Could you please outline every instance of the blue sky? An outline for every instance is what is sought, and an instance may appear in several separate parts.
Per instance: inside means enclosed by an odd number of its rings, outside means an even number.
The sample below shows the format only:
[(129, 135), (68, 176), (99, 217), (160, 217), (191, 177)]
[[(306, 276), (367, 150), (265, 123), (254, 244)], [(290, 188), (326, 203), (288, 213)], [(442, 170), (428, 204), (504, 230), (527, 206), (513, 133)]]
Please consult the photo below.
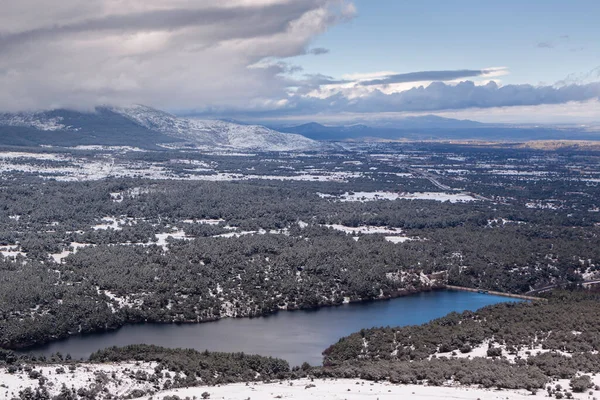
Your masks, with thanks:
[(393, 0), (354, 0), (358, 14), (351, 22), (335, 26), (314, 41), (314, 46), (330, 49), (330, 53), (321, 57), (300, 57), (297, 62), (308, 72), (337, 76), (350, 73), (365, 73), (377, 71), (409, 72), (414, 71), (471, 69), (503, 66), (509, 68), (510, 74), (503, 78), (503, 83), (555, 83), (574, 73), (585, 73), (600, 65), (600, 1), (594, 0), (525, 0), (486, 1), (462, 0), (447, 1), (435, 0), (405, 1)]
[(140, 103), (179, 114), (262, 122), (294, 123), (298, 122), (349, 123), (396, 119), (412, 115), (432, 114), (490, 122), (573, 123), (600, 123), (600, 0), (414, 0), (85, 0), (62, 0), (49, 9), (45, 0), (24, 0), (3, 3), (0, 23), (0, 112), (64, 108), (93, 110), (98, 105), (126, 106)]

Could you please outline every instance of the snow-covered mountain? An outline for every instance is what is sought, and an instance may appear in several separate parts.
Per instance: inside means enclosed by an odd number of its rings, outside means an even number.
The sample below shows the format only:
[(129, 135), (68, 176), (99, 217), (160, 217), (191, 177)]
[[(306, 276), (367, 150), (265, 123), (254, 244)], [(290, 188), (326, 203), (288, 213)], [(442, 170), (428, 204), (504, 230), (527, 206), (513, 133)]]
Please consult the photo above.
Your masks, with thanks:
[(283, 133), (258, 125), (245, 125), (219, 120), (203, 120), (187, 118), (180, 118), (165, 112), (141, 105), (124, 108), (112, 108), (111, 110), (126, 117), (150, 130), (183, 140), (182, 145), (192, 144), (201, 147), (221, 147), (244, 150), (281, 151), (308, 150), (321, 148), (321, 144), (298, 134)]
[(215, 120), (199, 120), (187, 118), (180, 118), (165, 112), (144, 106), (139, 105), (125, 108), (99, 107), (93, 112), (82, 112), (63, 110), (29, 113), (0, 114), (0, 144), (7, 145), (33, 146), (38, 145), (74, 146), (79, 145), (122, 145), (149, 148), (171, 147), (169, 148), (188, 147), (216, 150), (222, 149), (256, 151), (299, 151), (320, 149), (322, 144), (298, 134), (280, 132), (257, 125), (244, 125), (231, 122)]
[(62, 119), (61, 117), (52, 117), (43, 113), (18, 113), (16, 114), (0, 114), (0, 125), (16, 127), (28, 127), (37, 129), (43, 131), (48, 131), (67, 130), (71, 128), (61, 123)]

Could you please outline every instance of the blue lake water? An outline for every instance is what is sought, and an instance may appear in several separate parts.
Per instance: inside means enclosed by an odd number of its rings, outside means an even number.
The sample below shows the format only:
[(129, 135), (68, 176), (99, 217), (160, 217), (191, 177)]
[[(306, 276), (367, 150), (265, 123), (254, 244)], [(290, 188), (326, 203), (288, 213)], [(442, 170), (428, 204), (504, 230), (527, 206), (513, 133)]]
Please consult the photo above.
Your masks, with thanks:
[(116, 331), (72, 337), (30, 350), (31, 353), (48, 355), (57, 352), (70, 355), (75, 359), (86, 358), (94, 351), (108, 347), (143, 343), (175, 348), (176, 347), (228, 352), (242, 352), (282, 358), (294, 366), (306, 361), (313, 365), (320, 365), (322, 361), (322, 351), (342, 337), (366, 328), (385, 326), (401, 326), (421, 324), (455, 311), (474, 310), (497, 303), (515, 301), (515, 299), (485, 294), (457, 291), (434, 291), (388, 300), (351, 304), (314, 310), (282, 312), (262, 318), (224, 319), (219, 321), (188, 325), (166, 324), (143, 324), (126, 326)]

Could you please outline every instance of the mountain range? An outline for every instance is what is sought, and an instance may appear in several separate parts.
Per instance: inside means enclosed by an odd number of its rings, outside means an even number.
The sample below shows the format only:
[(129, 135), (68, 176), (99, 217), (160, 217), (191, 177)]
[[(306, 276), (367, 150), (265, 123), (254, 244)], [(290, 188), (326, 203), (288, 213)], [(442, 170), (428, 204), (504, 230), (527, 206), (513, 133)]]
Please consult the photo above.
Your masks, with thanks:
[(339, 126), (325, 125), (313, 122), (294, 126), (265, 126), (248, 124), (232, 120), (211, 120), (177, 116), (143, 105), (129, 107), (99, 107), (89, 112), (72, 111), (63, 109), (29, 113), (0, 113), (0, 145), (11, 146), (33, 146), (46, 145), (70, 147), (81, 145), (130, 146), (148, 149), (183, 148), (193, 148), (205, 150), (262, 151), (295, 151), (320, 150), (329, 146), (322, 141), (369, 140), (466, 140), (515, 141), (575, 139), (580, 140), (600, 140), (600, 126), (586, 126), (564, 125), (548, 126), (488, 124), (467, 120), (460, 120), (430, 115)]
[(244, 125), (226, 121), (214, 120), (201, 120), (189, 118), (181, 118), (165, 112), (141, 105), (123, 108), (111, 107), (99, 107), (91, 112), (82, 112), (66, 110), (58, 110), (30, 113), (0, 114), (0, 145), (23, 146), (53, 145), (66, 147), (82, 145), (127, 146), (156, 149), (165, 148), (194, 148), (216, 150), (283, 151), (310, 150), (320, 149), (323, 144), (297, 134), (280, 132), (258, 125)]
[(367, 124), (363, 123), (346, 125), (325, 125), (313, 122), (294, 126), (272, 126), (272, 128), (282, 132), (298, 134), (317, 140), (464, 140), (517, 141), (544, 140), (600, 140), (600, 125), (583, 126), (579, 125), (529, 125), (489, 124), (468, 120), (461, 120), (430, 115), (425, 116), (409, 117), (388, 121), (374, 121)]

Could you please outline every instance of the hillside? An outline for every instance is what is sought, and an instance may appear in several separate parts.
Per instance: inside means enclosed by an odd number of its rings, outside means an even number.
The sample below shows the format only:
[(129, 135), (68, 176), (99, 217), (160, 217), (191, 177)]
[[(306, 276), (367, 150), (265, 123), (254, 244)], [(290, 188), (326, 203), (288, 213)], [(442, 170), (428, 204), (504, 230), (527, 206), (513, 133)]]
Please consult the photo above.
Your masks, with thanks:
[(190, 145), (200, 147), (221, 147), (245, 150), (287, 151), (317, 149), (321, 146), (314, 141), (297, 134), (286, 134), (258, 125), (244, 125), (232, 122), (217, 120), (205, 120), (182, 118), (148, 107), (139, 105), (126, 108), (114, 108), (114, 112), (151, 131), (161, 133), (180, 140), (182, 145)]
[(69, 147), (82, 145), (131, 146), (147, 149), (161, 149), (174, 147), (264, 151), (288, 151), (318, 149), (319, 144), (300, 135), (286, 134), (257, 125), (243, 125), (230, 122), (214, 120), (198, 120), (179, 118), (167, 113), (144, 106), (136, 106), (127, 108), (98, 107), (94, 112), (82, 112), (66, 110), (58, 110), (30, 113), (0, 114), (0, 145), (13, 146), (32, 146), (47, 145)]

